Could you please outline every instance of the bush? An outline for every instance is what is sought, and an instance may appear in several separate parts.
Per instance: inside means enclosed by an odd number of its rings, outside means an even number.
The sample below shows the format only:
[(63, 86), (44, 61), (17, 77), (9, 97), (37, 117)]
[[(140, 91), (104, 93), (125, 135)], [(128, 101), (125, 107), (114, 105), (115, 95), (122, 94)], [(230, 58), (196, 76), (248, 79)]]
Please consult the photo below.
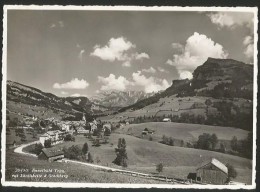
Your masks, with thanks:
[(89, 151), (88, 156), (87, 162), (92, 163), (94, 162), (93, 158), (90, 152)]
[(159, 173), (163, 171), (163, 165), (164, 164), (160, 163), (156, 165), (156, 171)]
[(228, 169), (228, 179), (231, 180), (231, 178), (236, 178), (237, 176), (237, 172), (233, 166), (229, 164), (226, 165)]
[(69, 134), (67, 134), (64, 139), (64, 141), (75, 141), (75, 137), (73, 135)]
[(41, 152), (43, 148), (43, 145), (40, 143), (36, 143), (34, 149), (33, 153), (36, 153), (34, 154), (39, 155)]
[(89, 143), (85, 142), (82, 148), (82, 152), (83, 154), (87, 154), (89, 149), (88, 144)]
[(44, 145), (45, 148), (50, 148), (51, 146), (51, 141), (52, 140), (49, 139), (45, 140)]
[(83, 153), (82, 155), (82, 151), (79, 147), (79, 146), (72, 145), (72, 146), (68, 148), (69, 149), (64, 148), (64, 157), (70, 159), (78, 160), (82, 159)]

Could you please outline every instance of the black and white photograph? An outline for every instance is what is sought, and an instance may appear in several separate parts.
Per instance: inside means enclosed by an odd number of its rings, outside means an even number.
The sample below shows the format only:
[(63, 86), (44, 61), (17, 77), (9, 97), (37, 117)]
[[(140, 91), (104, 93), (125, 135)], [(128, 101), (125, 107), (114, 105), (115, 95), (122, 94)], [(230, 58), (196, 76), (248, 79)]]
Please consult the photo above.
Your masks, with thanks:
[(41, 6), (5, 5), (3, 18), (2, 86), (2, 174), (1, 182), (3, 186), (66, 187), (87, 187), (102, 188), (106, 187), (151, 188), (252, 189), (256, 188), (256, 136), (257, 80), (257, 37), (258, 9), (254, 7), (159, 7), (125, 6)]

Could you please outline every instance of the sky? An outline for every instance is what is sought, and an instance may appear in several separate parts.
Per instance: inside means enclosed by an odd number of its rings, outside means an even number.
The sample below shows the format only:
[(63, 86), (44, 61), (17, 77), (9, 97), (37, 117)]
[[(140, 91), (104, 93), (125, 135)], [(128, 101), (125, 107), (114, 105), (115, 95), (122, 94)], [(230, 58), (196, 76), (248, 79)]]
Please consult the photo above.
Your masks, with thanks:
[(141, 11), (113, 11), (67, 10), (8, 10), (7, 17), (7, 79), (38, 88), (45, 92), (49, 92), (61, 97), (74, 96), (85, 96), (90, 97), (102, 91), (115, 90), (121, 91), (136, 90), (148, 93), (163, 90), (171, 85), (172, 80), (179, 79), (192, 78), (192, 72), (206, 61), (208, 57), (219, 58), (230, 58), (252, 64), (254, 51), (253, 47), (253, 13), (241, 12), (223, 12)]

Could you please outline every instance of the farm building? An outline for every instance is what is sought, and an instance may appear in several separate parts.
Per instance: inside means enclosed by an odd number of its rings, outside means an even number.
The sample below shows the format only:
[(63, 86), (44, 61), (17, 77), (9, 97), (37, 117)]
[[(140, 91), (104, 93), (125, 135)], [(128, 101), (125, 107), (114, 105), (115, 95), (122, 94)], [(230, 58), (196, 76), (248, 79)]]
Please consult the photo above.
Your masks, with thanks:
[(64, 153), (62, 149), (49, 149), (45, 148), (41, 150), (43, 151), (39, 154), (38, 159), (45, 160), (49, 160), (47, 161), (51, 162), (65, 158), (64, 157)]
[(165, 118), (164, 117), (163, 122), (171, 122), (171, 119), (169, 118)]
[(212, 157), (211, 161), (206, 162), (196, 170), (197, 178), (198, 181), (205, 183), (213, 184), (217, 184), (221, 185), (225, 184), (228, 178), (228, 168), (222, 163), (216, 159)]

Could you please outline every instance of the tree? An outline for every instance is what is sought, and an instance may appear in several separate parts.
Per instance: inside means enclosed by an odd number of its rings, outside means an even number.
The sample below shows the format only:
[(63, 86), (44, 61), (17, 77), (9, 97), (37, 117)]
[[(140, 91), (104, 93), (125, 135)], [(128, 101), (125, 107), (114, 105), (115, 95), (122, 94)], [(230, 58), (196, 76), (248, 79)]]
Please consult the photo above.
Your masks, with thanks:
[(168, 145), (173, 146), (174, 146), (174, 141), (171, 136), (168, 140)]
[(90, 163), (93, 163), (94, 161), (92, 156), (90, 152), (88, 154), (88, 159), (86, 160)]
[(222, 144), (221, 142), (220, 147), (220, 152), (225, 153), (226, 153), (226, 148), (223, 142)]
[(231, 178), (236, 178), (237, 176), (237, 172), (233, 166), (229, 164), (226, 164), (226, 166), (228, 169), (228, 179), (230, 182)]
[(40, 143), (36, 143), (34, 149), (34, 153), (37, 155), (39, 155), (41, 152), (43, 148), (43, 145)]
[(82, 148), (82, 152), (83, 154), (87, 154), (89, 149), (88, 144), (89, 143), (85, 142)]
[(156, 171), (159, 173), (163, 171), (163, 165), (164, 164), (160, 163), (156, 165)]
[(233, 136), (231, 142), (231, 148), (232, 150), (237, 151), (238, 149), (238, 144), (237, 137), (235, 136)]
[(112, 162), (115, 164), (125, 167), (127, 167), (127, 163), (126, 160), (128, 159), (126, 151), (126, 142), (124, 138), (119, 138), (118, 140), (118, 144), (116, 149), (115, 147), (116, 159)]
[(184, 142), (185, 141), (181, 140), (180, 145), (182, 148), (184, 146)]
[(64, 141), (75, 141), (75, 137), (70, 134), (68, 134), (64, 137)]
[(214, 150), (216, 146), (217, 142), (218, 144), (218, 139), (215, 133), (211, 135), (211, 137), (210, 141), (212, 145), (212, 149)]
[(67, 149), (68, 148), (64, 148), (64, 157), (67, 158), (72, 159), (79, 160), (81, 159), (83, 155), (82, 153), (82, 149), (79, 148), (79, 146), (73, 145), (72, 146)]
[(94, 147), (95, 146), (97, 147), (100, 146), (100, 141), (97, 137), (97, 139), (94, 139), (92, 143)]
[(44, 141), (44, 147), (46, 148), (50, 148), (51, 146), (51, 139), (48, 139)]

